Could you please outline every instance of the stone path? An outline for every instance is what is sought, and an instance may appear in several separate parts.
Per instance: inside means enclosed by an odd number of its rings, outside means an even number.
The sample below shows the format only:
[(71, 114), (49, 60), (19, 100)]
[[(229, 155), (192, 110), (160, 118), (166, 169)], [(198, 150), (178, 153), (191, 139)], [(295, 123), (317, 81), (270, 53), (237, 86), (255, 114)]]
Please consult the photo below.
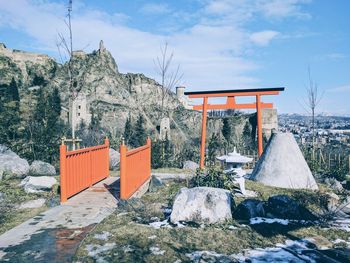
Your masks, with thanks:
[(0, 262), (71, 262), (74, 255), (80, 243), (86, 235), (91, 229), (114, 211), (118, 203), (117, 198), (119, 195), (119, 179), (115, 177), (109, 177), (70, 199), (64, 204), (50, 209), (12, 229), (0, 236)]

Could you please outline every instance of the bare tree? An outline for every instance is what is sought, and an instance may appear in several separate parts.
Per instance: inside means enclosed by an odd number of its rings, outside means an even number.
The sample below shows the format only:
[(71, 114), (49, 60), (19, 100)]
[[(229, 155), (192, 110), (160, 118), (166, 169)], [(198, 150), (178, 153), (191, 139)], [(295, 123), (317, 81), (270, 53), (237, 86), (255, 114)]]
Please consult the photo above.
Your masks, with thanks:
[(173, 90), (175, 86), (179, 84), (183, 76), (180, 72), (180, 65), (177, 65), (176, 69), (174, 70), (171, 69), (172, 64), (174, 55), (174, 53), (168, 51), (168, 44), (166, 41), (164, 45), (160, 47), (160, 55), (154, 61), (155, 66), (157, 71), (161, 78), (161, 87), (162, 91), (161, 98), (161, 117), (163, 117), (164, 111), (164, 105), (166, 96)]
[[(67, 15), (65, 20), (64, 18), (64, 22), (67, 28), (69, 35), (68, 41), (62, 33), (58, 33), (56, 45), (58, 49), (60, 58), (62, 62), (67, 60), (67, 70), (69, 81), (68, 85), (69, 87), (69, 97), (71, 100), (72, 105), (74, 105), (74, 102), (78, 95), (80, 90), (83, 85), (84, 79), (80, 77), (78, 82), (76, 74), (74, 74), (73, 55), (73, 35), (71, 19), (73, 9), (72, 0), (69, 0), (67, 10)], [(71, 127), (73, 143), (73, 151), (75, 148), (75, 143), (76, 121), (72, 111), (71, 122)]]
[(323, 91), (321, 94), (317, 84), (317, 83), (314, 82), (311, 76), (311, 70), (309, 66), (308, 68), (308, 78), (309, 82), (307, 86), (306, 87), (306, 99), (304, 100), (304, 104), (306, 109), (309, 114), (311, 114), (312, 136), (312, 159), (314, 162), (315, 156), (315, 140), (316, 136), (315, 131), (315, 117), (316, 109), (320, 102), (323, 96)]

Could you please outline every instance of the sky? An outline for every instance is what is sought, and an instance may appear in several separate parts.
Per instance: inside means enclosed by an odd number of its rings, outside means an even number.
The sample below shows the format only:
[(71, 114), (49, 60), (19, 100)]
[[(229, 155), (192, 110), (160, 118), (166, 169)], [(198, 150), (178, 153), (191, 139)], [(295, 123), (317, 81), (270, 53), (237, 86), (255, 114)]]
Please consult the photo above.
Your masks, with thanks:
[[(309, 82), (308, 68), (310, 68), (312, 81), (317, 84), (321, 98), (316, 110), (319, 114), (350, 115), (350, 1), (346, 0), (180, 0), (173, 1), (137, 0), (105, 0), (101, 1), (85, 0), (73, 0), (72, 22), (73, 28), (74, 49), (89, 52), (98, 49), (98, 43), (102, 39), (106, 47), (114, 56), (120, 72), (142, 73), (159, 81), (154, 61), (160, 54), (160, 47), (167, 43), (170, 51), (174, 53), (172, 71), (179, 65), (183, 76), (181, 83), (188, 91), (280, 87), (287, 87), (279, 96), (264, 97), (263, 102), (273, 102), (279, 113), (293, 113), (308, 114), (305, 108), (306, 90)], [(60, 61), (56, 45), (58, 32), (67, 36), (67, 28), (64, 21), (67, 13), (67, 0), (0, 0), (0, 41), (10, 48), (48, 54)]]

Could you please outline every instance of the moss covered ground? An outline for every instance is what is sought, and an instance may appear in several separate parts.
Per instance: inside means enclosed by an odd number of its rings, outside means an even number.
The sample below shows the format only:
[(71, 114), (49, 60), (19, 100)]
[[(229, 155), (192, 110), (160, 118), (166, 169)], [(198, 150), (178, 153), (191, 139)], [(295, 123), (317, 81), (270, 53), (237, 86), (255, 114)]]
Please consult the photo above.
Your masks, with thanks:
[[(158, 191), (145, 194), (141, 199), (134, 199), (127, 202), (121, 202), (115, 212), (96, 227), (85, 239), (78, 250), (75, 257), (75, 262), (95, 262), (99, 260), (110, 262), (189, 262), (189, 257), (185, 254), (197, 251), (213, 251), (217, 253), (229, 255), (238, 253), (245, 249), (272, 247), (277, 243), (283, 243), (289, 239), (296, 240), (310, 237), (326, 243), (331, 247), (347, 246), (346, 242), (334, 244), (330, 242), (339, 239), (350, 241), (350, 232), (332, 228), (323, 228), (315, 224), (300, 225), (295, 224), (281, 225), (276, 223), (270, 224), (249, 225), (245, 222), (239, 222), (234, 219), (223, 224), (203, 226), (192, 224), (181, 227), (176, 227), (168, 224), (164, 227), (158, 228), (152, 227), (149, 223), (166, 220), (169, 215), (167, 209), (171, 208), (174, 197), (180, 188), (187, 185), (183, 182), (172, 182), (162, 187)], [(247, 189), (257, 191), (259, 200), (267, 200), (269, 196), (276, 194), (287, 194), (304, 203), (313, 211), (320, 212), (322, 204), (322, 192), (328, 190), (321, 188), (321, 192), (303, 191), (297, 191), (267, 187), (255, 182), (248, 181)], [(244, 198), (235, 198), (236, 205), (241, 202)]]

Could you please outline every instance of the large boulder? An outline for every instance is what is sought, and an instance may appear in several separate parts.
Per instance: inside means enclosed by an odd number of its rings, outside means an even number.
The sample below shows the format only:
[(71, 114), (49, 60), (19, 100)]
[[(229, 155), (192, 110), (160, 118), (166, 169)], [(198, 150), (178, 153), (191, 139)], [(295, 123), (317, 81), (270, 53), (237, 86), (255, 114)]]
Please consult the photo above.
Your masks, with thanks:
[(312, 189), (317, 190), (318, 188), (317, 184), (294, 137), (292, 133), (287, 133), (277, 132), (279, 133), (274, 133), (266, 146), (262, 155), (256, 165), (252, 174), (251, 179), (262, 183), (269, 186), (296, 189)]
[(267, 211), (273, 215), (275, 217), (284, 219), (307, 220), (315, 220), (316, 218), (310, 211), (288, 196), (286, 195), (274, 195), (276, 196), (271, 196), (268, 200), (268, 202)]
[(40, 161), (35, 161), (30, 165), (29, 174), (31, 175), (42, 176), (47, 175), (52, 176), (56, 175), (56, 172), (55, 167), (48, 163)]
[(49, 176), (38, 176), (40, 177), (27, 176), (26, 178), (22, 180), (20, 185), (24, 188), (25, 192), (30, 193), (36, 193), (46, 191), (50, 191), (52, 188), (57, 182), (58, 181), (54, 178)]
[(259, 217), (265, 217), (266, 213), (265, 212), (264, 206), (264, 202), (259, 200), (253, 199), (247, 199), (243, 201), (237, 206), (237, 207), (234, 212), (234, 216), (236, 219), (249, 220), (250, 218)]
[(196, 163), (192, 161), (185, 161), (183, 165), (183, 169), (186, 170), (196, 171), (199, 167), (200, 166)]
[(6, 146), (0, 145), (0, 170), (2, 174), (8, 174), (11, 176), (21, 177), (28, 174), (29, 170), (29, 166), (28, 162), (24, 159), (21, 158), (16, 154), (8, 148)]
[(110, 170), (117, 170), (119, 168), (120, 158), (120, 153), (112, 148), (110, 148), (109, 151), (109, 166)]
[(196, 187), (194, 188), (182, 188), (177, 194), (175, 198), (170, 219), (171, 223), (176, 223), (182, 221), (213, 224), (232, 219), (231, 208), (234, 202), (229, 191), (223, 189), (207, 187)]

